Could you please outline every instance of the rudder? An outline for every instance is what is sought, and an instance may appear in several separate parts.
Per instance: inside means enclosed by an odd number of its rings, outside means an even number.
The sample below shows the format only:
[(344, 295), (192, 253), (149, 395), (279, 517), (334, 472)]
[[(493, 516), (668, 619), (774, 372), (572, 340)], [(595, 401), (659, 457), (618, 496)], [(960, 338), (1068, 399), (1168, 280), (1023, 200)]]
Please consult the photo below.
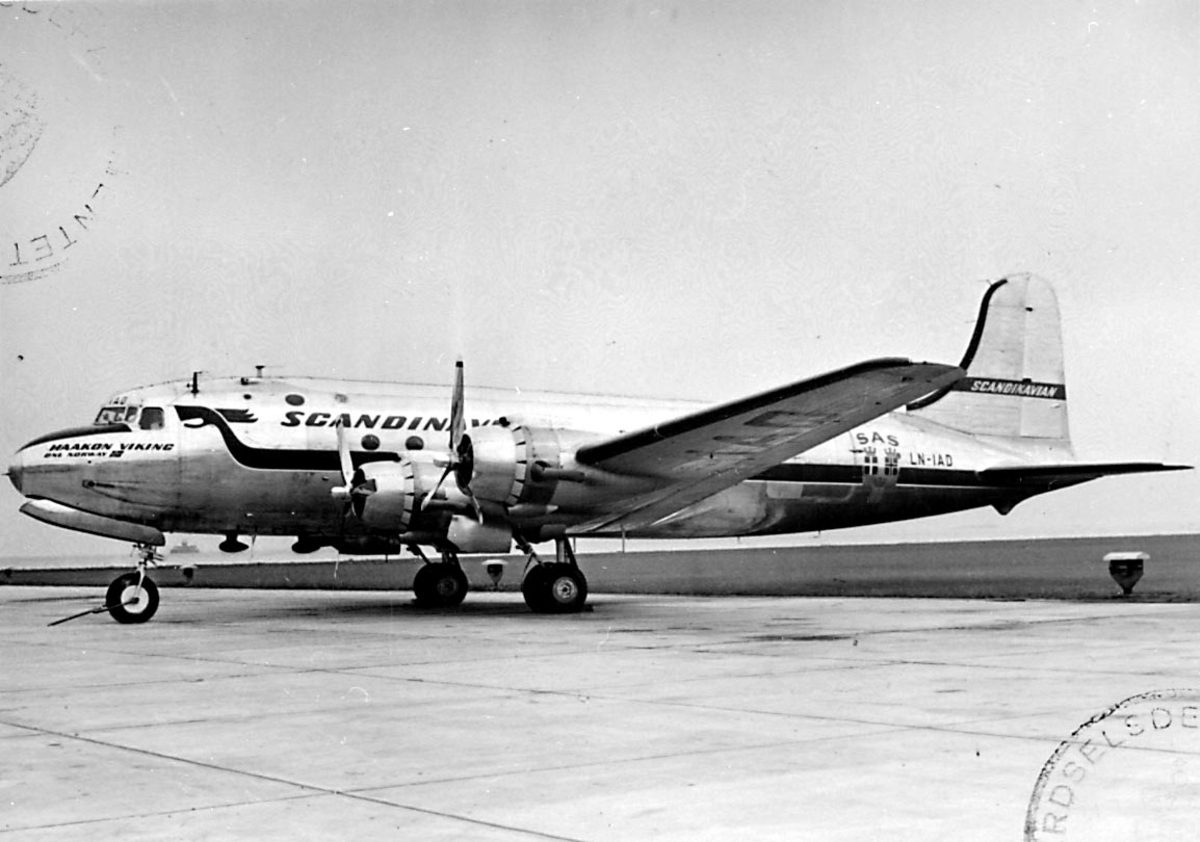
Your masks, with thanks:
[(1060, 315), (1056, 295), (1045, 279), (1029, 274), (1017, 274), (993, 283), (984, 295), (974, 332), (961, 364), (967, 377), (944, 389), (908, 406), (909, 413), (972, 434), (1016, 438), (1050, 440), (1067, 443), (1069, 436)]

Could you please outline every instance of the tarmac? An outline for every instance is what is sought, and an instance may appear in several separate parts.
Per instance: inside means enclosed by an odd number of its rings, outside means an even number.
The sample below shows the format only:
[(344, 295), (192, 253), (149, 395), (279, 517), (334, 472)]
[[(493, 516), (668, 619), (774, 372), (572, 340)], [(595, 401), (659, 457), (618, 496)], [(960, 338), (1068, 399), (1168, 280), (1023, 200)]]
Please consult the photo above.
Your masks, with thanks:
[(472, 593), (458, 610), (421, 610), (407, 593), (167, 588), (157, 616), (144, 626), (122, 626), (99, 614), (51, 628), (46, 624), (100, 602), (96, 588), (0, 587), (0, 840), (555, 840), (1190, 839), (1200, 799), (1200, 711), (1190, 688), (1199, 686), (1200, 612), (1188, 603), (593, 595), (589, 612), (572, 616), (533, 616), (516, 593)]

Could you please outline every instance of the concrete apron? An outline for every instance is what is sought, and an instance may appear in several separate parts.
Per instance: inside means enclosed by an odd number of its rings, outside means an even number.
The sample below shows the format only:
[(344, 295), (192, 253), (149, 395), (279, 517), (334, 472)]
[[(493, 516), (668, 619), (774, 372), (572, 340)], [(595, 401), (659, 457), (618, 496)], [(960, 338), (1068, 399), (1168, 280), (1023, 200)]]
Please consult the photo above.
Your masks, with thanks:
[[(571, 839), (994, 839), (1037, 838), (1116, 838), (1129, 826), (1190, 830), (1200, 778), (1200, 732), (1184, 701), (1157, 698), (1069, 737), (1116, 703), (1149, 691), (1195, 686), (1200, 619), (1189, 605), (929, 600), (593, 596), (594, 612), (564, 617), (531, 615), (516, 594), (474, 594), (456, 611), (419, 610), (409, 594), (171, 590), (150, 624), (122, 627), (100, 615), (48, 629), (46, 623), (97, 602), (94, 589), (24, 588), (0, 592), (0, 839), (40, 840)], [(1046, 821), (1069, 834), (1037, 836)]]

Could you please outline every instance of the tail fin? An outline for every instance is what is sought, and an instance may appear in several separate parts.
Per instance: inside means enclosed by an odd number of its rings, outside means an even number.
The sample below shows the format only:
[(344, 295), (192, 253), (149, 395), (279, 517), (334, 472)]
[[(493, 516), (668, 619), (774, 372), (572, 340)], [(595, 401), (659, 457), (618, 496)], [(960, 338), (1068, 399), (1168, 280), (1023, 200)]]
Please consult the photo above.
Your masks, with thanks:
[(910, 413), (972, 434), (1045, 440), (1066, 446), (1069, 436), (1059, 308), (1053, 290), (1044, 279), (1023, 273), (997, 281), (986, 291), (972, 337), (961, 365), (967, 376), (950, 386), (908, 406)]

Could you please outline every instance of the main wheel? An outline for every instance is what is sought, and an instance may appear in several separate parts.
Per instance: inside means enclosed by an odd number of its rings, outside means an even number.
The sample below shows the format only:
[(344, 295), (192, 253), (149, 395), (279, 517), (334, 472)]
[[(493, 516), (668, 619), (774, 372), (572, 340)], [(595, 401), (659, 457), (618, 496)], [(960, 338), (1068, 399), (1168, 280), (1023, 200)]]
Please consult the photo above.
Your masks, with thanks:
[(120, 624), (137, 624), (147, 622), (155, 614), (159, 604), (159, 594), (156, 584), (148, 577), (141, 577), (141, 586), (139, 591), (139, 574), (135, 572), (122, 575), (113, 581), (107, 590), (105, 603), (112, 618)]
[(581, 611), (588, 595), (587, 581), (579, 567), (567, 564), (554, 563), (534, 565), (526, 576), (522, 585), (522, 591), (528, 606), (536, 613), (573, 613)]
[(464, 572), (456, 564), (444, 563), (424, 564), (417, 572), (413, 584), (417, 604), (433, 607), (453, 607), (462, 603), (468, 591), (468, 582)]
[(524, 598), (529, 608), (536, 613), (547, 613), (549, 609), (546, 603), (549, 597), (547, 581), (547, 564), (534, 564), (527, 572), (522, 582), (521, 590)]

